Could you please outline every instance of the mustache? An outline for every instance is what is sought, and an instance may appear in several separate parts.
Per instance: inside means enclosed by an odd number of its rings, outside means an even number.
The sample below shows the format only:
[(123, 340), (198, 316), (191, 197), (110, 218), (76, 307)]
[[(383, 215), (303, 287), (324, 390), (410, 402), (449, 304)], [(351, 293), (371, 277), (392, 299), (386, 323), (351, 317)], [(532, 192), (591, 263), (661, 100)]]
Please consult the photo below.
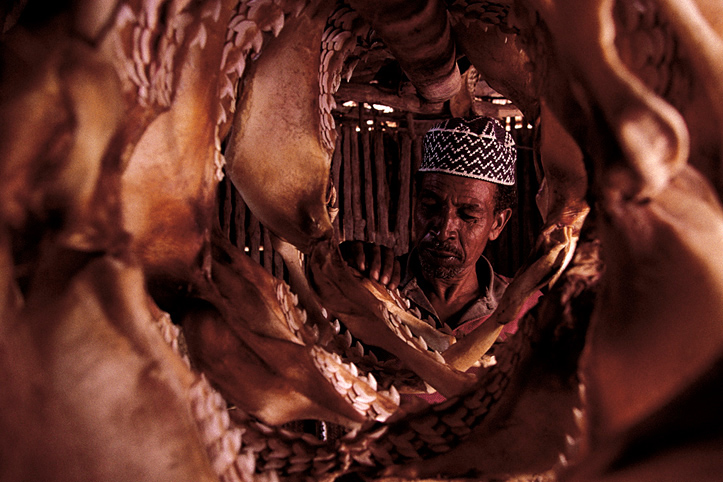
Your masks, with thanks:
[(448, 253), (456, 257), (462, 257), (462, 251), (455, 243), (451, 242), (444, 242), (434, 239), (430, 240), (426, 240), (421, 242), (419, 247), (424, 250), (439, 251), (443, 252)]

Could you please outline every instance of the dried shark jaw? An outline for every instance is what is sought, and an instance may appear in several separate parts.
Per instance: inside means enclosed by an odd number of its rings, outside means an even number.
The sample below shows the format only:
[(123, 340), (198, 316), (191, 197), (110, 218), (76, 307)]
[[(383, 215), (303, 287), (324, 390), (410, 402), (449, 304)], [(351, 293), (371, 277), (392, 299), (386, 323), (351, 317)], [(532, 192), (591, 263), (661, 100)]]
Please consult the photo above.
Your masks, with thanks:
[(229, 176), (249, 206), (265, 225), (303, 251), (308, 252), (314, 243), (330, 237), (332, 229), (325, 203), (331, 162), (331, 150), (325, 146), (321, 137), (319, 101), (319, 47), (332, 2), (326, 1), (316, 7), (313, 12), (309, 6), (297, 17), (287, 21), (278, 38), (270, 42), (246, 74), (227, 154)]
[[(225, 403), (202, 376), (191, 389), (191, 401), (199, 428), (216, 471), (225, 480), (242, 480), (255, 474), (265, 477), (274, 474), (293, 480), (309, 477), (331, 477), (347, 471), (361, 471), (368, 475), (381, 472), (391, 476), (418, 477), (442, 473), (463, 475), (475, 471), (486, 475), (512, 470), (522, 473), (537, 473), (547, 471), (557, 461), (557, 453), (576, 441), (563, 433), (577, 434), (570, 405), (578, 405), (575, 366), (569, 359), (580, 349), (583, 330), (578, 324), (576, 337), (560, 345), (557, 323), (561, 312), (565, 321), (575, 327), (575, 321), (570, 318), (570, 302), (593, 285), (599, 273), (596, 256), (579, 255), (568, 278), (560, 284), (560, 304), (556, 294), (547, 302), (547, 309), (554, 312), (542, 318), (542, 325), (532, 317), (525, 321), (519, 334), (498, 354), (498, 360), (475, 389), (446, 403), (383, 425), (377, 424), (332, 443), (323, 443), (308, 435), (295, 434), (268, 426), (246, 415), (238, 407), (228, 413)], [(519, 430), (540, 446), (510, 458), (485, 460), (468, 454), (460, 461), (459, 456), (481, 444), (492, 449), (492, 439), (507, 445)], [(538, 404), (546, 396), (551, 398), (550, 407), (555, 407), (546, 419), (552, 426), (537, 426), (541, 431), (539, 435), (530, 437), (529, 404)], [(170, 324), (168, 316), (159, 318), (160, 328), (169, 344), (178, 348), (179, 329)], [(528, 373), (531, 367), (544, 367), (545, 377)], [(541, 380), (534, 390), (529, 390), (529, 377)], [(494, 420), (505, 420), (506, 429), (500, 431)], [(550, 365), (549, 353), (563, 357)], [(534, 345), (542, 358), (529, 357)], [(539, 334), (545, 332), (547, 341), (540, 343)], [(514, 417), (509, 414), (509, 407), (516, 407)], [(566, 419), (566, 428), (562, 430), (559, 424)], [(476, 442), (464, 444), (467, 438)]]
[(223, 394), (228, 401), (267, 423), (276, 425), (295, 420), (315, 418), (355, 427), (367, 419), (384, 420), (397, 410), (399, 399), (393, 392), (379, 391), (373, 378), (360, 373), (354, 364), (344, 363), (340, 357), (314, 344), (318, 342), (318, 328), (308, 325), (306, 311), (298, 305), (298, 297), (289, 291), (285, 283), (275, 278), (227, 241), (217, 236), (214, 240), (214, 258), (210, 283), (203, 278), (196, 283), (197, 297), (204, 302), (184, 310), (183, 325), (193, 362)]
[[(718, 60), (709, 55), (721, 46), (720, 27), (703, 19), (699, 6), (713, 23), (720, 14), (720, 4), (690, 2), (645, 4), (656, 11), (629, 8), (625, 3), (596, 2), (589, 11), (579, 12), (574, 2), (532, 3), (538, 7), (539, 17), (553, 40), (548, 58), (565, 72), (579, 104), (576, 111), (551, 94), (546, 101), (589, 150), (596, 172), (594, 188), (600, 213), (600, 232), (607, 269), (580, 369), (586, 388), (589, 423), (588, 457), (572, 470), (571, 480), (653, 480), (672, 475), (706, 481), (719, 469), (698, 464), (708, 447), (692, 448), (698, 435), (691, 432), (691, 442), (673, 443), (665, 456), (655, 452), (629, 463), (635, 445), (651, 427), (666, 435), (668, 421), (658, 416), (719, 359), (723, 346), (720, 255), (723, 218), (719, 198), (705, 179), (691, 167), (720, 163), (721, 146), (718, 86), (721, 80)], [(618, 55), (634, 52), (626, 42), (631, 23), (654, 25), (657, 14), (667, 23), (667, 38), (653, 45), (667, 50), (660, 74), (645, 72), (646, 63), (628, 55), (624, 64)], [(713, 125), (699, 129), (700, 105), (715, 105)], [(690, 82), (680, 83), (680, 57), (688, 68)], [(560, 77), (549, 76), (548, 92), (558, 91)], [(621, 52), (613, 44), (614, 32), (622, 31)], [(692, 25), (707, 35), (703, 39), (691, 31)], [(693, 46), (689, 39), (698, 38), (702, 44)], [(684, 320), (698, 320), (693, 328)]]

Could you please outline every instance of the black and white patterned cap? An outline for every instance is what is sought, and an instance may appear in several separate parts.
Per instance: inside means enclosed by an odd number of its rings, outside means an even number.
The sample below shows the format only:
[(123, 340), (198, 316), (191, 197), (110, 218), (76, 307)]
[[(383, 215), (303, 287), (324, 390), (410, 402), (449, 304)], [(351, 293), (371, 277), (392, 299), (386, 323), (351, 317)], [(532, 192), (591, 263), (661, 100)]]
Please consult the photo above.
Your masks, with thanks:
[(492, 118), (483, 116), (469, 119), (455, 118), (446, 120), (436, 125), (426, 133), (423, 139), (424, 153), (419, 172), (438, 172), (474, 178), (505, 185), (513, 185), (515, 181), (516, 148), (512, 137), (498, 121)]

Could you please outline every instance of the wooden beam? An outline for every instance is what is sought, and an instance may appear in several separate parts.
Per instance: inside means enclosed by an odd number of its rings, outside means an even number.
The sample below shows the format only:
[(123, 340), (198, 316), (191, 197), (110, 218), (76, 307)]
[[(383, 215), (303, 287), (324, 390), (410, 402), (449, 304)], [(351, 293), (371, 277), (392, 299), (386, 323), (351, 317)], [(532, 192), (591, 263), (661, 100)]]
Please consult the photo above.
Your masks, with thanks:
[(410, 95), (400, 96), (395, 93), (389, 92), (371, 85), (350, 84), (342, 83), (335, 96), (338, 106), (351, 99), (361, 105), (362, 103), (386, 105), (398, 110), (412, 112), (422, 114), (441, 115), (445, 112), (444, 103), (427, 103), (415, 95)]
[[(334, 97), (338, 106), (347, 101), (353, 101), (360, 105), (364, 103), (386, 105), (399, 111), (425, 115), (450, 116), (449, 110), (445, 103), (429, 103), (419, 98), (413, 90), (409, 92), (401, 94), (377, 87), (373, 85), (367, 85), (342, 83)], [(473, 109), (476, 114), (499, 118), (521, 116), (523, 115), (519, 109), (512, 104), (499, 104), (484, 100), (476, 97), (473, 102)], [(340, 107), (336, 110), (343, 111)]]

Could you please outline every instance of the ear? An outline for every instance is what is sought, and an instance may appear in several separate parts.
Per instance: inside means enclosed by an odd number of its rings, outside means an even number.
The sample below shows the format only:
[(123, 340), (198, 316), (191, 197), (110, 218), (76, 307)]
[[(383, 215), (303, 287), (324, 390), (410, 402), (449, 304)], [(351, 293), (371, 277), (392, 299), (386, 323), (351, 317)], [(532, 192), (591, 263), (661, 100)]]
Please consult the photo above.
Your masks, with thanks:
[(498, 237), (509, 220), (511, 216), (512, 209), (508, 208), (495, 213), (493, 221), (488, 240), (494, 240)]

